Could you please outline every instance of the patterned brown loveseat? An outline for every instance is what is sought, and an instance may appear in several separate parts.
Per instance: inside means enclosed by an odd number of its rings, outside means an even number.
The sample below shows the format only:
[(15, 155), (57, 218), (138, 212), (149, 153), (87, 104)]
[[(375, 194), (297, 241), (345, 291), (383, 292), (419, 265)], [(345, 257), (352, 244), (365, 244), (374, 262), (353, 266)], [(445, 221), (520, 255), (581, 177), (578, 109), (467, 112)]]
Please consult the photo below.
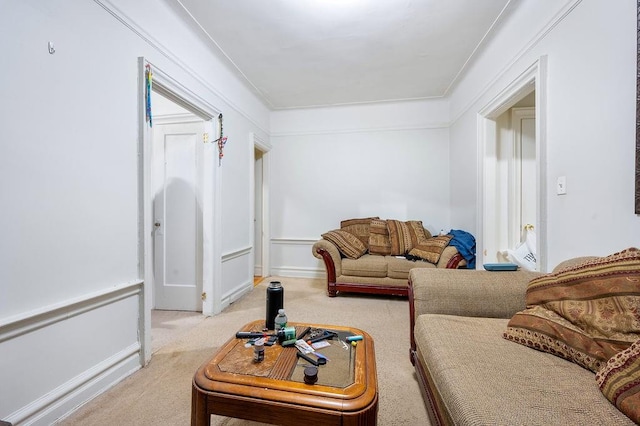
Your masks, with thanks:
[(466, 266), (466, 262), (455, 247), (450, 245), (451, 236), (441, 236), (433, 237), (428, 230), (424, 228), (421, 221), (382, 220), (377, 217), (352, 219), (341, 221), (341, 228), (322, 234), (322, 239), (316, 242), (312, 248), (313, 256), (324, 261), (327, 277), (327, 292), (330, 297), (335, 297), (338, 291), (407, 296), (407, 290), (409, 271), (414, 268), (457, 268)]

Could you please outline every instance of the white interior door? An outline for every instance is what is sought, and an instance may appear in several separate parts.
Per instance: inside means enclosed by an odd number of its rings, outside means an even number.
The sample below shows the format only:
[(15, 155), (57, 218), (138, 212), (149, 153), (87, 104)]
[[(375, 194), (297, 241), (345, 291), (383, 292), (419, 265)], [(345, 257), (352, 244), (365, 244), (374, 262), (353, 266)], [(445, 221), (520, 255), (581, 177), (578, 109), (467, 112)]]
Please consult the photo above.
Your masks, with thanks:
[(536, 186), (537, 179), (536, 142), (536, 135), (535, 108), (513, 108), (512, 113), (512, 124), (514, 132), (514, 162), (513, 166), (515, 178), (514, 187), (514, 199), (512, 204), (510, 242), (510, 246), (514, 246), (522, 240), (524, 226), (536, 224), (537, 203)]
[(156, 309), (202, 311), (202, 222), (202, 169), (204, 121), (180, 124), (156, 124), (153, 128), (153, 187), (155, 196), (153, 201), (154, 217), (154, 300)]

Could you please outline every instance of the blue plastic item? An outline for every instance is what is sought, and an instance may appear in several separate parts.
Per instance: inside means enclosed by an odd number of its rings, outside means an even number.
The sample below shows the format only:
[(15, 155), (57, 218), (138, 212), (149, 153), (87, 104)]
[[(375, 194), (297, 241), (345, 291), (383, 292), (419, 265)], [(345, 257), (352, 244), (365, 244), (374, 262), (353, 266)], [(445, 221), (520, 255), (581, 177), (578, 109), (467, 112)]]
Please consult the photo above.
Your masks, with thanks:
[(518, 265), (511, 263), (488, 263), (483, 265), (486, 271), (515, 271), (518, 269)]

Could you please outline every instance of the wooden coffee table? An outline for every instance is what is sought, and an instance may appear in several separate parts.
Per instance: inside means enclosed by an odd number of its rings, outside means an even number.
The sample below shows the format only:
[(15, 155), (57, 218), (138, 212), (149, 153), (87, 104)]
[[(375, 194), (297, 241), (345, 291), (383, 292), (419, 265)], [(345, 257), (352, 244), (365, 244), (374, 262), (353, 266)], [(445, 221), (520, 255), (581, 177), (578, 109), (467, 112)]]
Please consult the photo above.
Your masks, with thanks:
[[(339, 337), (329, 341), (331, 345), (318, 351), (329, 358), (327, 364), (318, 367), (318, 382), (312, 385), (304, 384), (302, 371), (309, 363), (296, 357), (296, 347), (284, 348), (278, 344), (265, 348), (265, 360), (259, 363), (253, 362), (253, 347), (245, 348), (246, 339), (231, 338), (214, 357), (198, 369), (193, 378), (191, 426), (209, 425), (212, 414), (283, 425), (375, 425), (377, 421), (378, 401), (377, 378), (373, 338), (362, 330), (338, 326), (289, 323), (296, 328), (296, 335), (308, 327), (331, 330), (338, 333)], [(264, 325), (263, 319), (246, 324), (240, 331), (261, 331)], [(340, 343), (348, 335), (362, 335), (363, 339), (354, 347)]]

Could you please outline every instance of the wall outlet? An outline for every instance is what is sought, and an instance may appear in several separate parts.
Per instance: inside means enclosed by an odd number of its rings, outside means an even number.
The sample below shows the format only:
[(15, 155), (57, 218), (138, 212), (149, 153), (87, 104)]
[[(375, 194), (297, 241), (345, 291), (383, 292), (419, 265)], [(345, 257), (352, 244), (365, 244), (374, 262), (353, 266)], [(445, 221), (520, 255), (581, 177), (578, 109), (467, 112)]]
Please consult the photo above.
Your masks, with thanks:
[(564, 195), (567, 193), (566, 184), (566, 178), (565, 176), (561, 176), (557, 178), (557, 195)]

